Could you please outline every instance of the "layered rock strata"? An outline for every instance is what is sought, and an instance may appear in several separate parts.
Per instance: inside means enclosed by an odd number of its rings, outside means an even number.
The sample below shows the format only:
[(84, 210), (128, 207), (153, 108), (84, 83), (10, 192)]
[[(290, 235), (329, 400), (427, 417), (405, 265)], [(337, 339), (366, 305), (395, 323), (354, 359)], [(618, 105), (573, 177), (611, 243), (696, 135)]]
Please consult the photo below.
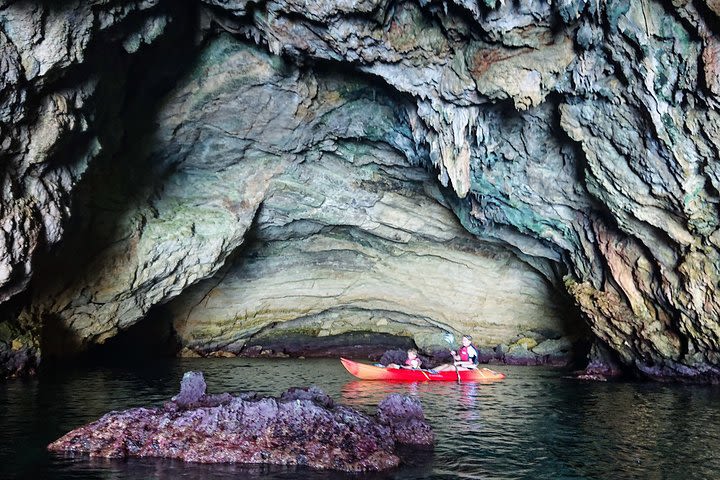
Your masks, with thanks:
[[(114, 6), (113, 22), (130, 17), (133, 34), (110, 38), (130, 53), (159, 37), (177, 13), (191, 5), (203, 35), (222, 52), (227, 41), (213, 36), (218, 31), (229, 32), (288, 60), (270, 57), (284, 73), (284, 96), (279, 92), (242, 115), (226, 113), (226, 133), (248, 142), (245, 131), (263, 130), (263, 149), (229, 150), (227, 141), (216, 142), (218, 129), (177, 124), (177, 132), (167, 128), (183, 115), (173, 109), (201, 112), (215, 105), (221, 111), (227, 95), (212, 96), (213, 87), (232, 77), (233, 63), (227, 62), (224, 76), (198, 66), (178, 87), (187, 97), (159, 109), (160, 126), (147, 158), (160, 180), (119, 226), (116, 256), (99, 255), (91, 274), (62, 287), (39, 285), (20, 325), (39, 325), (52, 318), (82, 342), (99, 342), (141, 319), (152, 306), (169, 301), (200, 280), (217, 274), (225, 264), (231, 283), (237, 271), (225, 261), (236, 254), (255, 218), (262, 219), (265, 199), (273, 212), (272, 194), (281, 177), (297, 182), (303, 161), (345, 166), (349, 138), (381, 143), (410, 164), (433, 167), (441, 184), (451, 189), (440, 198), (476, 238), (508, 250), (575, 299), (599, 344), (609, 348), (622, 364), (650, 377), (716, 380), (720, 371), (720, 328), (716, 295), (720, 274), (718, 267), (718, 116), (717, 7), (711, 2), (465, 2), (319, 2), (271, 1), (258, 3), (207, 0), (187, 3), (134, 2), (124, 10), (110, 1), (97, 1), (92, 15)], [(25, 111), (43, 96), (30, 78), (63, 78), (62, 68), (47, 77), (23, 52), (35, 44), (40, 65), (50, 57), (67, 66), (85, 58), (66, 49), (67, 41), (44, 44), (31, 34), (40, 28), (28, 1), (2, 5), (4, 68), (9, 72), (0, 91), (6, 92), (4, 125), (26, 125), (11, 113)], [(336, 117), (327, 125), (303, 103), (322, 82), (310, 65), (323, 64), (368, 74), (378, 79), (397, 113), (384, 117), (397, 124), (380, 135)], [(56, 241), (62, 231), (23, 212), (27, 189), (10, 188), (8, 225), (27, 225), (5, 239), (7, 280), (7, 298), (26, 286), (37, 237)], [(50, 142), (67, 155), (64, 162), (41, 161), (42, 167), (63, 165), (67, 174), (53, 184), (67, 194), (88, 157), (81, 150)], [(35, 109), (27, 128), (73, 131), (84, 122), (57, 122), (58, 102)], [(341, 244), (345, 239), (317, 229), (318, 216), (299, 202), (304, 240), (292, 239), (297, 249), (306, 240)], [(71, 15), (65, 6), (42, 16), (49, 37), (68, 40), (76, 30), (61, 27)], [(257, 237), (269, 244), (255, 247), (258, 255), (278, 248), (271, 235), (291, 236), (293, 228), (258, 229)], [(25, 148), (5, 147), (16, 166), (46, 149), (26, 142)], [(218, 171), (240, 181), (239, 188), (204, 196), (216, 187)], [(67, 195), (33, 195), (61, 200), (45, 204), (49, 212), (69, 211)], [(237, 82), (236, 92), (253, 92), (263, 100), (260, 84)], [(274, 103), (287, 105), (295, 114), (268, 118)], [(367, 229), (355, 221), (342, 234), (359, 233), (360, 244)], [(384, 163), (374, 161), (354, 171), (360, 176)], [(19, 127), (7, 136), (20, 146), (24, 135)], [(111, 281), (96, 290), (96, 270)], [(407, 244), (428, 236), (420, 226)], [(67, 85), (83, 84), (67, 73)], [(30, 170), (20, 169), (18, 178), (28, 179)], [(93, 32), (107, 23), (89, 22)], [(370, 251), (382, 248), (374, 236)], [(77, 6), (79, 19), (91, 14)], [(196, 157), (207, 162), (188, 168)], [(343, 79), (332, 88), (341, 95)], [(229, 345), (231, 335), (217, 333)], [(324, 183), (307, 183), (311, 191)]]
[[(152, 306), (179, 297), (168, 306), (182, 345), (202, 354), (241, 351), (246, 344), (279, 343), (301, 334), (304, 341), (356, 332), (368, 332), (408, 337), (423, 349), (447, 347), (446, 333), (478, 332), (480, 344), (510, 343), (520, 332), (535, 331), (555, 339), (565, 333), (561, 308), (554, 300), (552, 265), (538, 261), (540, 272), (502, 248), (482, 244), (462, 228), (429, 175), (419, 166), (404, 101), (388, 97), (368, 83), (328, 72), (322, 75), (302, 70), (224, 34), (204, 50), (190, 76), (164, 100), (149, 162), (160, 173), (149, 198), (126, 213), (112, 243), (73, 282), (55, 283), (36, 293), (36, 301), (26, 314), (56, 321), (64, 334), (83, 344), (103, 341), (142, 318)], [(216, 273), (188, 290), (187, 285)]]
[(60, 453), (87, 455), (91, 457), (116, 458), (143, 457), (168, 458), (201, 463), (243, 463), (293, 465), (353, 472), (376, 471), (397, 467), (400, 462), (396, 449), (399, 444), (432, 449), (434, 437), (431, 427), (425, 422), (421, 405), (415, 398), (393, 394), (379, 403), (375, 417), (338, 404), (317, 388), (290, 389), (278, 398), (262, 397), (249, 393), (236, 396), (228, 394), (209, 395), (205, 393), (205, 383), (201, 372), (188, 372), (183, 379), (181, 392), (163, 407), (143, 407), (108, 413), (97, 421), (74, 430), (49, 445), (49, 450)]
[[(409, 337), (423, 350), (446, 347), (445, 333), (478, 332), (477, 342), (486, 346), (509, 342), (522, 331), (542, 331), (545, 335), (560, 337), (564, 331), (561, 307), (554, 301), (552, 281), (506, 250), (480, 243), (462, 228), (453, 214), (444, 205), (443, 195), (425, 171), (409, 162), (407, 113), (394, 107), (392, 101), (365, 85), (338, 78), (332, 81), (312, 80), (317, 86), (306, 101), (311, 114), (334, 126), (333, 140), (325, 139), (321, 145), (308, 147), (301, 160), (289, 164), (270, 181), (247, 244), (237, 258), (225, 265), (214, 277), (191, 288), (169, 305), (182, 344), (203, 354), (217, 350), (237, 353), (247, 344), (282, 343), (282, 337), (301, 336), (311, 343), (314, 337), (330, 337), (360, 331)], [(186, 126), (214, 122), (222, 132), (233, 132), (214, 141), (229, 145), (242, 141), (254, 146), (268, 141), (268, 133), (259, 129), (254, 137), (217, 121), (217, 111), (205, 109), (181, 120)], [(268, 58), (250, 58), (246, 67), (235, 70), (218, 89), (227, 89), (226, 108), (234, 112), (254, 109), (247, 96), (233, 93), (243, 71), (265, 69)], [(173, 94), (180, 98), (187, 96), (185, 88)], [(278, 80), (268, 76), (266, 90)], [(282, 113), (264, 109), (277, 120)], [(341, 84), (344, 96), (335, 96)], [(310, 127), (324, 138), (321, 128)]]

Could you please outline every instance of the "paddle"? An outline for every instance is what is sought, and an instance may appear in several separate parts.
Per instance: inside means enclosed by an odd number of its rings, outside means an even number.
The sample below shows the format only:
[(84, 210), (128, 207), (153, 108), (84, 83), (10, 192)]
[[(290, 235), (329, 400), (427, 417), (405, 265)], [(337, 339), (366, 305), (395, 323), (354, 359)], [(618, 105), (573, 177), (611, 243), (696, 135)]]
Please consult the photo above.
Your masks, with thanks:
[[(444, 337), (445, 341), (449, 343), (452, 348), (455, 344), (454, 339), (454, 335), (449, 332), (444, 335)], [(455, 368), (457, 377), (457, 383), (461, 385), (461, 378), (460, 376), (458, 367), (455, 361), (454, 354), (453, 357), (453, 364)], [(455, 350), (451, 350), (451, 352), (453, 351)]]

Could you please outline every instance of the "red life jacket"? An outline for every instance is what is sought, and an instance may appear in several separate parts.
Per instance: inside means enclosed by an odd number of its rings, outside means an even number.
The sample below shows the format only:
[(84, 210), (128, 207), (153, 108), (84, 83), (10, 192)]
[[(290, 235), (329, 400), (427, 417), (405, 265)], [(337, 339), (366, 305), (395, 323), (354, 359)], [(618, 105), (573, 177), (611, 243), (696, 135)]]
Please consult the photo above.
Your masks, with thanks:
[[(471, 360), (476, 364), (478, 363), (478, 359), (476, 355), (471, 358), (469, 353), (468, 351), (468, 347), (462, 346), (457, 352), (460, 357), (461, 361), (471, 361)], [(470, 346), (474, 348), (477, 353), (477, 351), (474, 346), (470, 345)]]

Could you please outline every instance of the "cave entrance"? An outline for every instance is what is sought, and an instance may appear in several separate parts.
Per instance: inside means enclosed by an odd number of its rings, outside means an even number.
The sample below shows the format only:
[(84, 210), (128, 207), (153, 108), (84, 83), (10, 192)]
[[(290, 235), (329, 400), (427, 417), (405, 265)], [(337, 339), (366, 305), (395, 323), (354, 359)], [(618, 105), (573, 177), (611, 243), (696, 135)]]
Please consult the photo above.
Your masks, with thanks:
[[(118, 158), (133, 158), (132, 169), (122, 169), (107, 161), (122, 190), (110, 192), (116, 207), (119, 199), (132, 198), (108, 217), (107, 194), (96, 198), (107, 170), (96, 168), (79, 194), (89, 216), (111, 224), (102, 238), (113, 249), (93, 250), (96, 269), (85, 272), (65, 292), (77, 292), (76, 302), (63, 312), (67, 324), (76, 308), (126, 332), (99, 348), (109, 354), (128, 348), (138, 349), (142, 338), (160, 340), (142, 343), (150, 351), (164, 345), (170, 323), (183, 353), (205, 355), (249, 355), (259, 347), (282, 355), (346, 349), (354, 341), (358, 349), (416, 346), (425, 351), (446, 349), (464, 333), (472, 334), (489, 359), (519, 363), (565, 363), (580, 338), (565, 297), (558, 291), (559, 278), (551, 262), (536, 258), (533, 266), (508, 248), (480, 241), (461, 225), (450, 197), (426, 167), (427, 153), (412, 140), (412, 104), (369, 77), (347, 74), (328, 65), (302, 68), (224, 33), (209, 41), (195, 62), (157, 106), (154, 134), (135, 132), (143, 142), (140, 156), (131, 135)], [(149, 297), (162, 308), (149, 312), (141, 310)], [(101, 314), (102, 309), (123, 312), (121, 318)], [(82, 250), (83, 235), (76, 235), (74, 247)], [(133, 181), (139, 174), (145, 179), (140, 188)], [(313, 342), (304, 352), (299, 344)]]

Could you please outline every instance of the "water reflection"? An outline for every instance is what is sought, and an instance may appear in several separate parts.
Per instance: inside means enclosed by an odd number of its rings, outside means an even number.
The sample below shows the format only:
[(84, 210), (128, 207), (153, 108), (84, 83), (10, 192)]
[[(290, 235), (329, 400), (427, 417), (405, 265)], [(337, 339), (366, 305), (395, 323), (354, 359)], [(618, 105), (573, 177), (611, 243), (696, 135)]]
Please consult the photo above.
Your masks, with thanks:
[(379, 381), (363, 381), (358, 380), (345, 383), (341, 390), (342, 403), (357, 408), (363, 409), (368, 405), (375, 406), (388, 395), (393, 394), (403, 394), (417, 396), (418, 392), (418, 383), (385, 382)]
[(290, 479), (307, 478), (311, 480), (352, 479), (357, 479), (357, 476), (335, 472), (317, 472), (302, 467), (286, 466), (261, 465), (205, 464), (189, 464), (175, 460), (159, 459), (130, 459), (125, 461), (106, 459), (72, 458), (62, 458), (55, 458), (57, 472), (61, 478), (84, 478), (144, 479), (173, 480), (178, 478), (204, 480), (209, 478), (218, 479)]
[(389, 394), (401, 394), (419, 397), (425, 408), (429, 408), (441, 410), (445, 408), (452, 410), (457, 419), (467, 422), (472, 422), (480, 418), (481, 410), (476, 408), (478, 392), (482, 385), (475, 383), (464, 383), (460, 385), (453, 382), (399, 382), (365, 381), (356, 380), (345, 383), (341, 390), (342, 402), (353, 407), (362, 409), (367, 405), (375, 406)]

